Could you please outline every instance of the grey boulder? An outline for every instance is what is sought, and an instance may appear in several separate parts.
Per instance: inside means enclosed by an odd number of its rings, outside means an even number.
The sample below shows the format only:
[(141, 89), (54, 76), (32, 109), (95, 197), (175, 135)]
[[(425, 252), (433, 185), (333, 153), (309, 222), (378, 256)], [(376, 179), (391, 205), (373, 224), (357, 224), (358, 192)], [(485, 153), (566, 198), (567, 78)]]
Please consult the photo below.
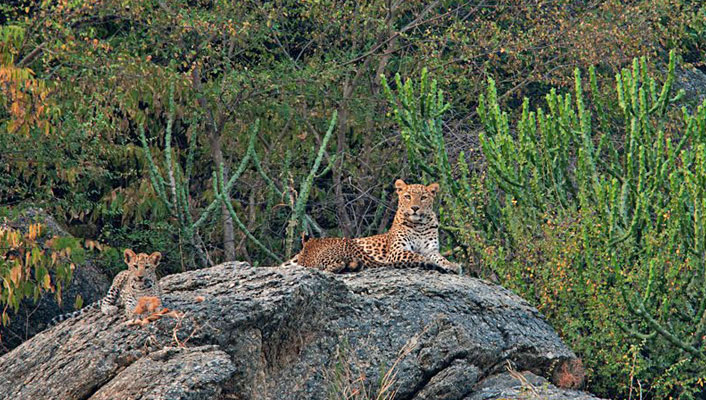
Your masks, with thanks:
[[(253, 268), (244, 263), (226, 263), (211, 268), (167, 276), (161, 280), (166, 307), (184, 312), (182, 318), (165, 318), (142, 327), (127, 326), (121, 316), (105, 316), (97, 312), (88, 313), (41, 333), (0, 358), (0, 398), (25, 399), (315, 399), (343, 398), (347, 393), (385, 394), (394, 399), (452, 399), (526, 398), (522, 380), (511, 378), (523, 370), (527, 376), (567, 383), (560, 373), (580, 364), (573, 352), (565, 346), (537, 310), (508, 290), (477, 279), (423, 270), (370, 270), (355, 274), (333, 275), (301, 268)], [(550, 388), (557, 399), (591, 399), (588, 393), (558, 388), (548, 382), (541, 387)]]

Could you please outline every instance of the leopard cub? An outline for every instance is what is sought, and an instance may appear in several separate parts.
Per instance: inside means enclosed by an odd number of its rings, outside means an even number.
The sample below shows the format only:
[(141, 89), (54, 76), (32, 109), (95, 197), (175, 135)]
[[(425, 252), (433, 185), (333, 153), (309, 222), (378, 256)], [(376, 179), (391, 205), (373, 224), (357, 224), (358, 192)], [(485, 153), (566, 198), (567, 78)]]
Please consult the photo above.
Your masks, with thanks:
[(140, 299), (146, 297), (156, 298), (161, 302), (162, 295), (155, 270), (161, 258), (161, 252), (155, 252), (151, 254), (141, 253), (137, 254), (130, 249), (125, 249), (124, 254), (124, 260), (129, 268), (121, 272), (115, 277), (112, 284), (105, 297), (75, 312), (59, 315), (52, 320), (51, 325), (54, 325), (64, 320), (78, 316), (92, 309), (99, 308), (103, 314), (110, 315), (117, 313), (120, 306), (124, 308), (125, 315), (129, 318), (135, 317), (136, 308)]

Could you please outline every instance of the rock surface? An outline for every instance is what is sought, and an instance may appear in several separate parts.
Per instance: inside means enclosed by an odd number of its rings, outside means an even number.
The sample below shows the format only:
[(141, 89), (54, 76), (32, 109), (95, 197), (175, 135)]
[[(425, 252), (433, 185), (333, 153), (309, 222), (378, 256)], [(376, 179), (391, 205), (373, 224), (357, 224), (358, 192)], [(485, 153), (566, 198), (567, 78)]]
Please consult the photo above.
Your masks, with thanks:
[(676, 71), (675, 78), (675, 87), (678, 89), (684, 89), (685, 93), (684, 101), (691, 104), (698, 106), (706, 99), (706, 74), (705, 72), (695, 67), (687, 68), (678, 67)]
[(465, 400), (490, 400), (513, 399), (570, 400), (596, 400), (597, 398), (587, 393), (578, 391), (561, 389), (551, 384), (546, 380), (527, 371), (520, 373), (510, 373), (508, 372), (494, 375), (485, 379), (477, 385), (473, 394)]
[[(481, 280), (420, 270), (371, 270), (349, 275), (333, 275), (301, 268), (252, 268), (244, 263), (227, 263), (215, 267), (168, 276), (161, 280), (166, 306), (186, 313), (181, 319), (163, 319), (141, 328), (126, 326), (120, 316), (105, 316), (93, 311), (41, 333), (0, 358), (0, 398), (31, 399), (327, 399), (355, 389), (377, 394), (380, 382), (391, 384), (388, 392), (396, 391), (395, 399), (473, 399), (524, 398), (525, 393), (505, 375), (508, 360), (514, 369), (549, 378), (565, 363), (578, 361), (536, 310), (511, 292)], [(557, 399), (591, 399), (590, 395), (545, 385)]]
[[(62, 313), (73, 311), (76, 297), (80, 294), (85, 305), (104, 297), (110, 285), (110, 281), (91, 260), (87, 259), (85, 263), (76, 266), (70, 284), (63, 289), (62, 296), (62, 305), (60, 306), (52, 295), (43, 296), (36, 304), (31, 299), (22, 301), (17, 314), (12, 315), (10, 322), (7, 326), (0, 325), (0, 355), (6, 353), (37, 333), (45, 329), (52, 318)], [(31, 223), (41, 223), (44, 237), (49, 238), (56, 236), (66, 237), (70, 235), (49, 215), (41, 209), (27, 208), (18, 217), (4, 223), (12, 228), (25, 232)]]

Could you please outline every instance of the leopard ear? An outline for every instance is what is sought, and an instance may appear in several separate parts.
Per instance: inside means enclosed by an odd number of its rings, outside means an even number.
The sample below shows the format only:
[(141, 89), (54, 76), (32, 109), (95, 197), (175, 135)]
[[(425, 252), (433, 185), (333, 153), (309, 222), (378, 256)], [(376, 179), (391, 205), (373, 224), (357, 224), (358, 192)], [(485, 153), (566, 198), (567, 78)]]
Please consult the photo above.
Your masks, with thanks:
[(137, 256), (136, 255), (133, 250), (129, 249), (125, 249), (124, 252), (124, 262), (127, 264), (131, 264), (135, 258)]
[(398, 193), (402, 192), (407, 186), (407, 184), (401, 179), (397, 179), (395, 182), (395, 187)]
[(162, 256), (160, 252), (153, 252), (149, 257), (149, 259), (154, 266), (156, 266), (158, 265), (160, 261)]
[(433, 195), (435, 196), (438, 192), (439, 188), (439, 184), (437, 183), (432, 183), (426, 187), (429, 192)]

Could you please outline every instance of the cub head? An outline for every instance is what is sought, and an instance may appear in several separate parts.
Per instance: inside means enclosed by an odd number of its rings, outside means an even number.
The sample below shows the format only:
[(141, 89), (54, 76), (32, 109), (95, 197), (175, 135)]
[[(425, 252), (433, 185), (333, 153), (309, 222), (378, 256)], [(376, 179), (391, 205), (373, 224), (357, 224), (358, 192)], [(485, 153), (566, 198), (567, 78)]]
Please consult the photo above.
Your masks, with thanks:
[(397, 214), (402, 216), (404, 220), (413, 223), (424, 223), (434, 215), (433, 207), (434, 199), (439, 190), (439, 186), (436, 182), (429, 185), (413, 184), (407, 185), (403, 180), (399, 179), (395, 182), (395, 186), (398, 197), (398, 207)]
[(155, 276), (155, 270), (161, 258), (161, 252), (155, 252), (151, 254), (142, 253), (136, 254), (132, 249), (125, 249), (124, 254), (124, 260), (133, 275), (137, 281), (142, 281), (148, 278)]

